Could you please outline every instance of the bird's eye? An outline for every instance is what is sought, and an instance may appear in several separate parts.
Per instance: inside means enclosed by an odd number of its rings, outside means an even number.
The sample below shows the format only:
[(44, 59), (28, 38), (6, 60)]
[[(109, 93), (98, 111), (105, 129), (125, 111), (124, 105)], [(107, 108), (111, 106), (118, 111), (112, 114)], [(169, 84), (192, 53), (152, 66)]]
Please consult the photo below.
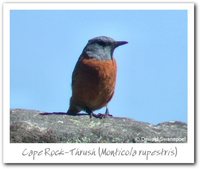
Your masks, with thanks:
[(101, 46), (105, 46), (106, 45), (105, 42), (101, 41), (100, 41), (97, 43)]

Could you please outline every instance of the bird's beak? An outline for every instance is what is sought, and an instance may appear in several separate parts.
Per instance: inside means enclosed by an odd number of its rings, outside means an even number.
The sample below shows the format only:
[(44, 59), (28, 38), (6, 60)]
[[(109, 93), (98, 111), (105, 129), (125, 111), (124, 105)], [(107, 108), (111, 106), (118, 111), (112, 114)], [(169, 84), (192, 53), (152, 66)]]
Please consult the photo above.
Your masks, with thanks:
[(115, 45), (115, 48), (119, 46), (124, 45), (128, 43), (127, 41), (116, 41), (114, 47)]

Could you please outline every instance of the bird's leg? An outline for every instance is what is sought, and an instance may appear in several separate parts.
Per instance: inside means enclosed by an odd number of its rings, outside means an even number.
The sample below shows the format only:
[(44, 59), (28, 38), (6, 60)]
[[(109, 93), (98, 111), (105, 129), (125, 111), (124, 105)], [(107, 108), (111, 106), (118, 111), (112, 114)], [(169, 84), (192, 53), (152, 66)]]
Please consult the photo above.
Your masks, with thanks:
[(85, 110), (88, 115), (89, 115), (89, 116), (91, 120), (92, 116), (93, 112), (88, 108), (85, 109)]
[(106, 116), (109, 115), (109, 110), (107, 106), (106, 105), (106, 110), (105, 114)]
[(106, 104), (106, 109), (105, 114), (102, 114), (103, 118), (112, 117), (112, 116), (113, 115), (109, 114), (109, 110), (107, 105)]
[(85, 109), (86, 112), (90, 117), (91, 120), (92, 116), (96, 118), (100, 118), (101, 120), (102, 117), (98, 115), (100, 114), (97, 114), (97, 115), (93, 113), (93, 111), (88, 108)]
[(113, 115), (109, 114), (109, 110), (107, 106), (106, 104), (106, 109), (105, 114), (102, 114), (100, 113), (95, 116), (98, 116), (98, 118), (102, 118), (113, 117), (111, 116)]

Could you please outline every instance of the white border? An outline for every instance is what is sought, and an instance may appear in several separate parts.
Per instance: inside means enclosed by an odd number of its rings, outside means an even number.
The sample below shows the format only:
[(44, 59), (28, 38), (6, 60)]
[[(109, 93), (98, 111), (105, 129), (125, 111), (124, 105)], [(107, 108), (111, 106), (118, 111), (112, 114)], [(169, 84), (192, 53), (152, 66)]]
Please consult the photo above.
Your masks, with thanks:
[[(194, 4), (192, 3), (4, 3), (3, 6), (3, 93), (3, 132), (3, 159), (4, 163), (193, 163), (194, 161)], [(117, 144), (43, 144), (10, 144), (9, 126), (10, 122), (10, 106), (9, 108), (10, 100), (10, 10), (75, 10), (81, 10), (143, 10), (188, 10), (188, 142), (181, 144)], [(154, 150), (163, 148), (166, 149), (177, 149), (178, 153), (176, 157), (159, 157), (154, 156), (147, 160), (138, 156), (134, 157), (129, 156), (121, 157), (103, 157), (99, 158), (98, 156), (91, 157), (73, 156), (68, 155), (66, 156), (56, 156), (52, 157), (46, 156), (39, 156), (34, 160), (30, 157), (21, 155), (23, 150), (25, 149), (38, 151), (46, 148), (50, 148), (56, 150), (62, 149), (67, 150), (77, 147), (81, 149), (95, 149), (99, 146), (103, 148), (106, 147), (110, 149), (114, 149), (119, 148), (128, 149), (132, 147), (136, 150), (144, 149), (145, 150)]]

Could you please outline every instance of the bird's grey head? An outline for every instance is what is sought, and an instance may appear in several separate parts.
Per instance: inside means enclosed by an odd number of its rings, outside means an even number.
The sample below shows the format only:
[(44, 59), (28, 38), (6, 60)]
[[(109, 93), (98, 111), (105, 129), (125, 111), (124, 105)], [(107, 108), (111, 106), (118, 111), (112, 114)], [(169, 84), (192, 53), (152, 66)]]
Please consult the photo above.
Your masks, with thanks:
[(90, 58), (94, 58), (100, 60), (109, 60), (113, 59), (113, 53), (115, 48), (122, 45), (129, 43), (125, 41), (115, 41), (114, 39), (104, 36), (98, 36), (100, 37), (96, 37), (88, 41), (87, 45), (86, 46), (83, 51), (81, 56), (86, 56)]

